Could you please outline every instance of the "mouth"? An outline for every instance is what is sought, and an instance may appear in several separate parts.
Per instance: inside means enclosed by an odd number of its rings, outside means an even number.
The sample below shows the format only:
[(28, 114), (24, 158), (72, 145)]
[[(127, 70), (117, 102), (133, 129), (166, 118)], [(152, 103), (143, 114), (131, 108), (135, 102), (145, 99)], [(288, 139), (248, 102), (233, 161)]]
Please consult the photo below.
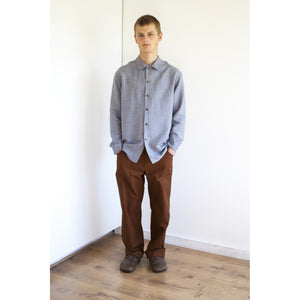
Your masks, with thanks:
[(148, 44), (143, 44), (143, 47), (150, 47), (152, 45)]

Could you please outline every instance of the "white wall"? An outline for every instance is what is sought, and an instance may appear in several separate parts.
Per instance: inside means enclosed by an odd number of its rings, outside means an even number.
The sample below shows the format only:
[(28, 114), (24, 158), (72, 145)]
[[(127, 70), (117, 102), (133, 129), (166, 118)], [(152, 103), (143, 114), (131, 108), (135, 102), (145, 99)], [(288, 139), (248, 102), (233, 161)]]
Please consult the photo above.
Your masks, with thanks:
[(53, 121), (53, 131), (56, 136), (57, 144), (54, 148), (51, 160), (55, 161), (57, 172), (56, 182), (60, 182), (59, 186), (52, 185), (56, 192), (56, 196), (51, 203), (51, 264), (119, 226), (121, 217), (118, 193), (115, 178), (115, 159), (109, 146), (110, 141), (109, 130), (109, 102), (114, 71), (121, 65), (121, 52), (122, 0), (111, 1), (87, 0), (83, 1), (75, 0), (51, 0), (51, 60), (52, 104), (57, 112)]
[[(174, 170), (171, 203), (171, 219), (167, 234), (173, 236), (249, 252), (249, 134), (248, 83), (249, 39), (249, 4), (247, 0), (205, 0), (200, 1), (196, 0), (155, 0), (149, 1), (124, 0), (123, 38), (124, 64), (136, 58), (139, 50), (133, 39), (133, 24), (139, 16), (148, 13), (152, 14), (160, 20), (164, 36), (160, 45), (159, 56), (178, 67), (183, 73), (185, 83), (187, 107), (187, 119), (185, 139), (174, 159)], [(143, 206), (143, 224), (145, 230), (149, 230), (150, 213), (148, 195), (145, 196)]]

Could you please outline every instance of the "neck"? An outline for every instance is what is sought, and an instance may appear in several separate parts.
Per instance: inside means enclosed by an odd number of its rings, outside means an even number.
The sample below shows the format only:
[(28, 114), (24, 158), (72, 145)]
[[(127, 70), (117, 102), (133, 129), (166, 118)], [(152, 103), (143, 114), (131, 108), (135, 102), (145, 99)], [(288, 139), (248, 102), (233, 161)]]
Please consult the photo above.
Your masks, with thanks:
[(140, 53), (140, 57), (143, 62), (150, 66), (151, 65), (153, 64), (158, 57), (158, 54), (156, 53)]

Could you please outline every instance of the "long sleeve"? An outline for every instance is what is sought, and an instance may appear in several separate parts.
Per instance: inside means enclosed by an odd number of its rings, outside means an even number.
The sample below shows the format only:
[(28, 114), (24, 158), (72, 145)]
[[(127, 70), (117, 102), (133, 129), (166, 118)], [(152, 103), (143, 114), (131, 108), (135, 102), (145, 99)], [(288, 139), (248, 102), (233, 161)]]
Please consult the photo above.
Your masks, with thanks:
[(179, 75), (174, 88), (173, 107), (172, 125), (169, 137), (167, 144), (174, 150), (176, 151), (182, 142), (183, 141), (185, 126), (185, 99), (183, 79), (181, 72)]
[(114, 78), (111, 96), (110, 111), (110, 132), (112, 140), (110, 144), (110, 146), (113, 150), (114, 154), (117, 154), (121, 149), (122, 151), (122, 141), (121, 120), (121, 83), (118, 76), (118, 72), (116, 72)]
[(132, 61), (127, 64), (120, 67), (116, 72), (113, 80), (110, 107), (110, 129), (111, 141), (110, 146), (115, 154), (123, 150), (132, 162), (137, 163), (138, 160), (145, 147), (152, 164), (158, 162), (166, 152), (168, 146), (176, 151), (183, 140), (185, 125), (185, 101), (182, 74), (177, 68), (162, 60), (158, 57), (154, 63), (150, 66), (145, 64), (138, 55), (136, 60)]

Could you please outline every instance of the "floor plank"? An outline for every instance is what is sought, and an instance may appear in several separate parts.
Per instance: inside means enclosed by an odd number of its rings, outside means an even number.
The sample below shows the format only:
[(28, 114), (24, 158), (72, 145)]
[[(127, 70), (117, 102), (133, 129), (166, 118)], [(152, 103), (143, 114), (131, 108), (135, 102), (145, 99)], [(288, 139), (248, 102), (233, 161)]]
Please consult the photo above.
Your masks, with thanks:
[(141, 299), (174, 300), (181, 299), (226, 300), (240, 300), (249, 299), (249, 261), (241, 260), (170, 245), (166, 245), (166, 260), (168, 264), (168, 268), (166, 272), (156, 274), (151, 271), (147, 258), (143, 257), (136, 271), (130, 274), (122, 273), (119, 269), (120, 262), (124, 256), (124, 249), (120, 235), (111, 235), (93, 246), (61, 263), (51, 269), (51, 300), (57, 300), (108, 299), (115, 299), (134, 300)]

